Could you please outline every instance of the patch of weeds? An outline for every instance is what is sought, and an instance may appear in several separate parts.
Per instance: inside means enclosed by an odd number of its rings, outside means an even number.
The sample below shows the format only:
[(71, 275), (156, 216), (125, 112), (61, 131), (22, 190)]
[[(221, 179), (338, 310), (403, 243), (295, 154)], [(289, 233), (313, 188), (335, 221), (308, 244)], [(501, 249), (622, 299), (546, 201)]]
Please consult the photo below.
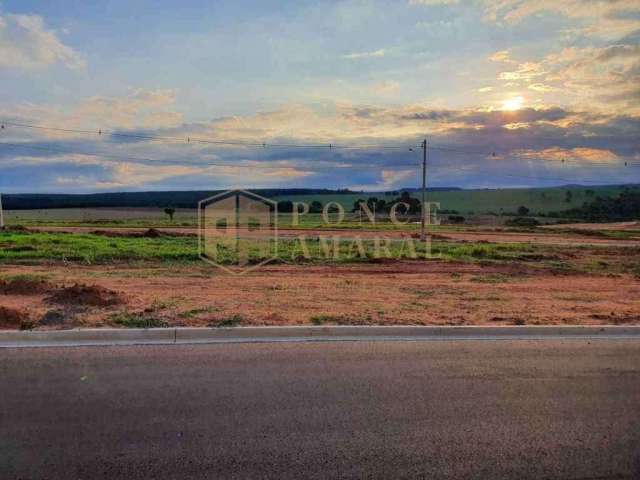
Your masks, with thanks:
[(237, 326), (243, 323), (245, 319), (241, 314), (236, 314), (229, 317), (220, 318), (213, 323), (208, 326), (215, 327), (220, 327), (224, 328), (233, 327)]
[(154, 311), (168, 309), (177, 307), (182, 298), (173, 297), (165, 300), (154, 299), (150, 308)]
[(470, 281), (480, 283), (504, 283), (509, 281), (509, 277), (503, 274), (497, 273), (492, 274), (475, 276), (470, 279)]
[(464, 298), (463, 299), (463, 300), (476, 302), (477, 301), (501, 301), (505, 300), (501, 297), (493, 295), (494, 296), (490, 295), (485, 297), (481, 296), (475, 296)]
[(42, 276), (36, 275), (28, 275), (20, 275), (6, 276), (0, 279), (0, 294), (27, 295), (35, 295), (47, 292), (53, 288), (51, 284)]
[(3, 280), (7, 282), (42, 282), (47, 281), (50, 277), (49, 275), (39, 274), (18, 274), (14, 275), (0, 275), (0, 280)]
[(372, 319), (371, 314), (363, 315), (353, 315), (355, 316), (344, 314), (322, 314), (320, 315), (313, 316), (309, 319), (313, 325), (324, 325), (328, 324), (339, 325), (359, 325), (371, 323)]
[(560, 261), (551, 261), (547, 263), (547, 266), (553, 270), (557, 271), (566, 272), (575, 272), (579, 271), (575, 266), (565, 261), (558, 260)]
[(573, 302), (588, 303), (596, 302), (599, 300), (594, 297), (587, 295), (565, 295), (561, 296), (554, 297), (558, 300)]
[(496, 296), (488, 296), (483, 300), (490, 301), (502, 301), (503, 299), (502, 297)]
[(198, 308), (182, 312), (178, 315), (180, 318), (187, 319), (195, 317), (202, 314), (212, 313), (220, 310), (219, 308), (212, 306), (208, 306), (210, 307)]
[(168, 323), (166, 321), (152, 317), (145, 316), (144, 314), (127, 312), (115, 313), (109, 317), (110, 321), (117, 325), (119, 325), (128, 328), (163, 328), (168, 327)]
[(22, 321), (20, 325), (20, 330), (33, 330), (35, 327), (36, 329), (36, 323), (32, 320), (24, 320), (26, 321)]
[(417, 297), (421, 298), (425, 298), (433, 296), (435, 292), (431, 290), (414, 289), (411, 293), (415, 294)]

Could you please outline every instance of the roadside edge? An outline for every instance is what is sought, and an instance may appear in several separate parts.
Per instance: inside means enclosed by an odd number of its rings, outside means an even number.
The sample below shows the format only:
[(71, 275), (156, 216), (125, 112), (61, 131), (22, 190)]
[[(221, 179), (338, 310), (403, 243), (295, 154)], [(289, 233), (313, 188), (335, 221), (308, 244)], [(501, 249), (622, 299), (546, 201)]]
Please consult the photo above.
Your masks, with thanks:
[(585, 339), (640, 339), (640, 326), (608, 326), (325, 326), (287, 326), (212, 328), (165, 328), (143, 329), (86, 329), (39, 331), (0, 331), (0, 348), (95, 346), (130, 345), (158, 345), (226, 343), (278, 342), (365, 341), (494, 340)]

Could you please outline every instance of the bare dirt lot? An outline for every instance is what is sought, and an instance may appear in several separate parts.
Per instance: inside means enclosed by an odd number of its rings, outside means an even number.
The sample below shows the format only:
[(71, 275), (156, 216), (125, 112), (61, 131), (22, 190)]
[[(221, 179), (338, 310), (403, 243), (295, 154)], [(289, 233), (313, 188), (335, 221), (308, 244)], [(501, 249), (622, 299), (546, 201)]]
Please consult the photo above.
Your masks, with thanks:
[(529, 324), (640, 324), (640, 280), (632, 277), (550, 272), (519, 265), (483, 265), (447, 262), (394, 261), (389, 263), (334, 266), (289, 265), (268, 266), (253, 273), (231, 277), (205, 265), (174, 267), (58, 266), (54, 269), (42, 266), (23, 266), (3, 267), (4, 274), (46, 277), (48, 288), (27, 292), (0, 294), (0, 305), (20, 314), (20, 320), (2, 328), (22, 328), (26, 319), (38, 328), (62, 328), (104, 326), (207, 326), (310, 324), (516, 325)]

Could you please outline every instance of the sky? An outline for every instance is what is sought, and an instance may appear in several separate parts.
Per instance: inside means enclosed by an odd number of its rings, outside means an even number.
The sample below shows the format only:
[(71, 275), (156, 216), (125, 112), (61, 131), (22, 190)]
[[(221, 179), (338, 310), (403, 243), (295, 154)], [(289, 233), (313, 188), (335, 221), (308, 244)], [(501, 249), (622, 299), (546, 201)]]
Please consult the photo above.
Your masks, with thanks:
[(636, 0), (209, 0), (155, 1), (0, 0), (0, 193), (25, 192), (47, 193), (242, 188), (342, 188), (376, 191), (418, 186), (421, 181), (422, 141), (428, 139), (427, 185), (479, 188), (640, 183), (640, 2)]

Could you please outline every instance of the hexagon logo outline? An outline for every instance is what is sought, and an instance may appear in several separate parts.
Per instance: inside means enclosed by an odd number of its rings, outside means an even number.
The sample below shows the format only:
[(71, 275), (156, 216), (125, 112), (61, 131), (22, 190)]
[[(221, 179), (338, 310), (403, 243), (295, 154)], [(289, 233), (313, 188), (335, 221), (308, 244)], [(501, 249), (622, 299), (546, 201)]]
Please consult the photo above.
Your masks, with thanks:
[[(198, 202), (198, 252), (199, 258), (212, 265), (224, 271), (233, 275), (241, 275), (254, 270), (278, 258), (278, 219), (277, 202), (252, 192), (241, 189), (231, 189), (204, 199)], [(232, 197), (236, 198), (236, 202), (238, 197), (244, 197), (254, 202), (259, 202), (269, 206), (270, 216), (273, 215), (273, 223), (270, 229), (271, 234), (269, 239), (273, 240), (274, 250), (270, 257), (265, 259), (259, 263), (244, 267), (240, 270), (236, 270), (215, 261), (208, 256), (205, 251), (206, 229), (204, 214), (207, 207), (208, 206)], [(235, 228), (239, 228), (236, 223)], [(236, 203), (236, 212), (238, 207)]]

